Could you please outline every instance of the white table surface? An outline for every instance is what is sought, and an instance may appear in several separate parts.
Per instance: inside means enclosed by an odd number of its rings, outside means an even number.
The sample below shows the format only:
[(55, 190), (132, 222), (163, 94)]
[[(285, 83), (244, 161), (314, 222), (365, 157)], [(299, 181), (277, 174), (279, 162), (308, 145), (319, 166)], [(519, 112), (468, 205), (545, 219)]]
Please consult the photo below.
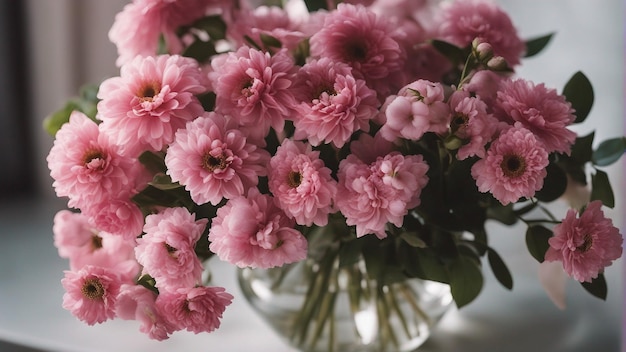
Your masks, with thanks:
[[(0, 339), (47, 351), (151, 351), (292, 352), (251, 310), (241, 296), (235, 282), (235, 273), (233, 267), (216, 263), (214, 273), (215, 283), (225, 287), (237, 298), (225, 313), (221, 328), (214, 333), (196, 335), (178, 332), (165, 342), (153, 342), (139, 332), (137, 323), (117, 320), (90, 327), (78, 321), (61, 307), (63, 291), (60, 282), (68, 262), (58, 257), (52, 241), (52, 219), (56, 211), (63, 208), (63, 202), (37, 199), (17, 199), (0, 204)], [(621, 346), (623, 285), (621, 259), (606, 271), (609, 288), (608, 301), (603, 302), (589, 295), (576, 282), (568, 281), (567, 308), (564, 312), (556, 308), (546, 296), (536, 277), (537, 265), (527, 253), (524, 244), (523, 228), (517, 230), (493, 226), (490, 239), (512, 270), (515, 282), (514, 292), (508, 292), (495, 281), (487, 268), (487, 280), (483, 291), (476, 301), (459, 311), (448, 314), (420, 351), (507, 352), (549, 351), (554, 352), (618, 352)], [(594, 83), (596, 102), (589, 122), (582, 129), (598, 129), (598, 136), (606, 138), (623, 134), (623, 21), (624, 11), (622, 2), (604, 0), (594, 1), (583, 0), (525, 1), (501, 0), (525, 38), (553, 31), (558, 33), (544, 54), (525, 62), (519, 74), (559, 89), (575, 71), (582, 69)], [(609, 169), (618, 197), (619, 207), (611, 213), (624, 234), (623, 218), (624, 186), (623, 167), (616, 166)]]

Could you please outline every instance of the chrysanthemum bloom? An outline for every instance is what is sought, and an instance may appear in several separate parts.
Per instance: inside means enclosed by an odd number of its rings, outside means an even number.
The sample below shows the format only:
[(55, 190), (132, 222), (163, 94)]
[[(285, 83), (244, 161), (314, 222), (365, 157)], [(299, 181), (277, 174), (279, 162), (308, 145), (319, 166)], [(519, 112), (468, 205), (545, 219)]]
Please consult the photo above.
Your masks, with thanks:
[(89, 325), (100, 323), (115, 317), (115, 308), (116, 300), (120, 287), (122, 283), (116, 273), (110, 269), (93, 266), (86, 266), (78, 271), (65, 271), (65, 276), (61, 281), (66, 292), (63, 296), (63, 308), (70, 311), (76, 317)]
[(176, 208), (167, 208), (160, 213), (148, 215), (145, 220), (144, 235), (138, 239), (135, 251), (136, 259), (143, 267), (144, 272), (152, 276), (156, 281), (156, 286), (161, 290), (174, 290), (179, 287), (191, 287), (200, 283), (203, 267), (195, 252), (195, 245), (205, 229), (208, 219), (198, 219), (185, 208), (178, 207)]
[(135, 157), (145, 150), (159, 151), (172, 142), (177, 129), (184, 127), (187, 122), (202, 114), (205, 111), (195, 95), (205, 92), (202, 73), (195, 60), (176, 55), (162, 55), (155, 57), (136, 57), (121, 67), (120, 76), (107, 79), (100, 85), (98, 96), (101, 100), (98, 104), (98, 118), (103, 121), (100, 127), (102, 131), (112, 138), (113, 142), (123, 147), (125, 154)]
[(294, 88), (294, 94), (298, 103), (296, 109), (298, 113), (294, 115), (295, 139), (307, 139), (311, 144), (316, 146), (325, 143), (331, 143), (340, 148), (348, 141), (356, 130), (369, 131), (369, 122), (377, 114), (379, 103), (375, 92), (367, 87), (364, 80), (353, 78), (349, 65), (339, 62), (335, 62), (327, 57), (307, 63), (298, 71)]
[(220, 320), (227, 306), (231, 304), (233, 296), (226, 292), (224, 288), (220, 287), (211, 287), (199, 286), (193, 287), (180, 288), (172, 292), (164, 292), (159, 294), (156, 300), (156, 305), (159, 311), (163, 314), (164, 318), (178, 330), (185, 330), (196, 333), (210, 332), (220, 327)]
[(116, 15), (115, 20), (108, 34), (110, 41), (117, 45), (118, 56), (116, 63), (119, 67), (130, 61), (137, 55), (146, 56), (156, 55), (159, 47), (159, 41), (162, 35), (165, 42), (167, 52), (171, 54), (180, 54), (184, 46), (176, 32), (179, 27), (190, 24), (206, 15), (219, 1), (213, 0), (135, 0), (131, 3), (126, 5), (123, 10)]
[(569, 155), (576, 138), (576, 133), (566, 128), (575, 120), (574, 110), (564, 96), (558, 94), (555, 89), (549, 89), (543, 83), (536, 85), (533, 82), (521, 79), (505, 80), (501, 85), (497, 95), (494, 114), (500, 119), (511, 124), (519, 121), (526, 128), (533, 132), (544, 145), (549, 153), (554, 151)]
[(108, 199), (99, 203), (92, 204), (82, 209), (83, 213), (88, 217), (91, 225), (99, 230), (107, 232), (111, 234), (122, 236), (128, 240), (132, 240), (141, 234), (143, 225), (143, 214), (136, 204), (132, 201), (128, 195), (121, 194), (119, 198)]
[(178, 130), (175, 136), (175, 140), (168, 148), (165, 160), (168, 169), (167, 173), (171, 176), (172, 180), (181, 184), (189, 191), (192, 199), (198, 204), (210, 203), (216, 205), (224, 198), (228, 199), (245, 194), (248, 188), (258, 185), (258, 176), (266, 176), (266, 166), (270, 157), (267, 151), (248, 141), (246, 134), (239, 130), (239, 126), (235, 120), (213, 112), (209, 112), (193, 121), (188, 123), (185, 129)]
[(385, 229), (387, 222), (391, 223), (398, 227), (402, 226), (404, 216), (413, 208), (419, 205), (421, 191), (428, 181), (426, 174), (428, 166), (420, 155), (403, 155), (398, 152), (393, 152), (383, 157), (379, 157), (374, 163), (367, 165), (352, 154), (340, 163), (338, 176), (339, 180), (338, 193), (336, 198), (337, 206), (345, 217), (347, 225), (355, 225), (357, 237), (372, 233), (381, 239), (387, 236)]
[(270, 161), (269, 188), (277, 201), (278, 206), (290, 217), (295, 219), (297, 224), (310, 226), (314, 223), (319, 226), (325, 226), (328, 222), (328, 214), (333, 212), (333, 200), (336, 194), (336, 181), (332, 178), (330, 170), (319, 157), (319, 151), (312, 151), (311, 146), (302, 142), (285, 139)]
[(222, 207), (217, 210), (217, 215), (213, 219), (209, 233), (210, 249), (221, 259), (239, 267), (268, 268), (280, 266), (305, 259), (307, 254), (307, 242), (304, 236), (294, 228), (295, 222), (276, 206), (271, 196), (262, 194), (255, 188), (250, 188), (247, 197), (242, 196), (231, 199)]
[(449, 119), (449, 107), (444, 101), (444, 93), (443, 86), (439, 83), (422, 80), (417, 80), (402, 88), (396, 96), (389, 96), (381, 109), (380, 122), (384, 123), (380, 131), (381, 135), (389, 141), (393, 141), (399, 138), (418, 140), (427, 132), (433, 132), (441, 134), (447, 132)]
[(383, 157), (393, 151), (395, 146), (394, 144), (383, 137), (380, 132), (372, 136), (366, 133), (361, 134), (358, 139), (350, 143), (350, 153), (354, 155), (365, 164), (370, 164), (375, 162), (379, 157)]
[(391, 82), (388, 77), (402, 71), (407, 55), (394, 37), (400, 33), (396, 33), (392, 23), (382, 16), (378, 16), (373, 12), (361, 5), (339, 4), (336, 9), (328, 14), (321, 29), (310, 38), (310, 50), (313, 57), (327, 57), (332, 60), (349, 64), (353, 69), (353, 74), (358, 78), (364, 78), (370, 88), (374, 89), (382, 96), (389, 94)]
[(487, 112), (487, 106), (479, 97), (471, 97), (469, 93), (464, 91), (457, 91), (450, 96), (449, 103), (452, 114), (450, 125), (451, 133), (465, 142), (458, 150), (457, 157), (460, 161), (471, 156), (485, 157), (485, 145), (491, 141), (499, 121)]
[(442, 9), (441, 20), (439, 27), (439, 38), (461, 47), (469, 45), (476, 38), (491, 45), (495, 55), (503, 57), (510, 66), (518, 65), (523, 54), (526, 49), (524, 42), (519, 36), (508, 14), (492, 1), (486, 0), (466, 0), (445, 3)]
[(281, 50), (273, 55), (243, 45), (236, 51), (215, 58), (211, 63), (213, 71), (209, 75), (217, 97), (215, 111), (222, 114), (233, 116), (242, 126), (254, 126), (258, 133), (265, 135), (271, 127), (280, 133), (284, 127), (284, 120), (292, 115), (295, 101), (291, 92), (294, 70), (293, 60), (286, 50)]
[(82, 113), (75, 111), (71, 115), (68, 123), (64, 124), (56, 134), (54, 143), (47, 157), (48, 165), (57, 197), (69, 197), (68, 206), (75, 208), (81, 208), (115, 197), (120, 193), (136, 191), (136, 181), (143, 167), (134, 159), (121, 155), (119, 148), (115, 145), (104, 135), (99, 132), (98, 125)]
[(550, 246), (545, 255), (545, 261), (561, 261), (564, 269), (568, 275), (581, 282), (591, 282), (600, 273), (615, 260), (621, 257), (623, 239), (617, 228), (613, 226), (612, 221), (605, 217), (601, 209), (602, 203), (598, 201), (591, 201), (578, 218), (575, 210), (570, 208), (561, 224), (556, 225), (553, 230), (554, 236), (548, 242)]
[(117, 297), (116, 306), (116, 316), (125, 320), (136, 320), (140, 322), (140, 332), (147, 334), (152, 339), (161, 341), (169, 338), (169, 335), (176, 331), (173, 325), (164, 319), (162, 315), (158, 310), (155, 303), (157, 294), (146, 288), (140, 285), (130, 284), (123, 284)]
[[(286, 48), (290, 50), (295, 49), (300, 42), (306, 38), (305, 34), (300, 31), (297, 24), (290, 18), (289, 14), (285, 9), (274, 6), (258, 6), (253, 9), (243, 8), (234, 15), (238, 18), (228, 28), (227, 35), (233, 39), (239, 46), (249, 44), (245, 37), (252, 39), (257, 45), (264, 46), (262, 37), (271, 37), (277, 39), (280, 43), (282, 48)], [(279, 48), (271, 48), (275, 50)]]
[(471, 173), (476, 182), (479, 192), (489, 192), (504, 205), (518, 201), (522, 197), (530, 198), (534, 196), (535, 192), (541, 189), (547, 173), (545, 168), (549, 165), (548, 154), (542, 143), (537, 140), (534, 134), (517, 123), (517, 124), (504, 132), (490, 145), (485, 158), (478, 161), (472, 166)]

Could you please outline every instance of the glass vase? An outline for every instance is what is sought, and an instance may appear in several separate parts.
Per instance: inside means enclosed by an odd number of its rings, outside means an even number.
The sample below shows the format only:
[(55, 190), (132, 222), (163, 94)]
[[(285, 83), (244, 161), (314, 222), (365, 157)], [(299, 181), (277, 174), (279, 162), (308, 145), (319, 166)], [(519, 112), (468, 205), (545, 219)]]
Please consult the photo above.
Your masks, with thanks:
[(401, 280), (389, 285), (382, 285), (368, 277), (365, 262), (361, 259), (349, 265), (342, 265), (337, 256), (328, 260), (310, 259), (279, 268), (265, 269), (244, 268), (238, 270), (238, 281), (244, 295), (255, 311), (259, 313), (271, 327), (291, 345), (302, 351), (346, 352), (353, 351), (413, 351), (429, 337), (431, 330), (440, 319), (453, 305), (449, 285), (413, 278)]

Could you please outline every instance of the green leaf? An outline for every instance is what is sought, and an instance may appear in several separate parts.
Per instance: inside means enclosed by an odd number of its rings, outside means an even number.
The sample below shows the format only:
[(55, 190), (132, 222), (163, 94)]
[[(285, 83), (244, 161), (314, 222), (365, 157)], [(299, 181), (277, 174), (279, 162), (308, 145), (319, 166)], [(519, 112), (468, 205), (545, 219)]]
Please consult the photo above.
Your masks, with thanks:
[(549, 33), (549, 34), (531, 39), (526, 41), (526, 50), (525, 57), (531, 57), (537, 54), (543, 50), (547, 45), (550, 41), (554, 35), (554, 33)]
[(273, 47), (274, 48), (280, 48), (282, 47), (282, 43), (276, 38), (270, 35), (263, 33), (260, 34), (260, 39), (262, 43), (263, 43), (265, 47), (269, 48)]
[(594, 100), (594, 93), (592, 85), (588, 78), (580, 71), (577, 71), (566, 84), (563, 90), (563, 94), (572, 105), (572, 107), (575, 111), (576, 118), (574, 122), (576, 123), (580, 123), (584, 121), (588, 115), (592, 107)]
[(580, 166), (592, 160), (593, 151), (593, 147), (592, 147), (595, 135), (596, 133), (592, 132), (585, 136), (577, 138), (571, 150), (571, 158)]
[(432, 40), (431, 45), (440, 53), (446, 57), (452, 62), (457, 64), (464, 63), (466, 59), (467, 55), (466, 51), (462, 48), (447, 42), (439, 40)]
[(153, 180), (148, 184), (160, 190), (164, 190), (165, 191), (178, 188), (183, 187), (182, 185), (177, 182), (175, 183), (172, 182), (171, 177), (163, 173), (157, 173), (153, 178)]
[(157, 153), (150, 151), (145, 151), (137, 158), (144, 166), (148, 170), (152, 173), (166, 173), (167, 169), (164, 160), (164, 153)]
[(542, 226), (538, 225), (529, 226), (526, 232), (526, 244), (529, 252), (538, 262), (542, 263), (545, 259), (545, 254), (549, 247), (548, 241), (553, 235), (552, 231)]
[(502, 206), (499, 202), (493, 206), (487, 208), (487, 216), (489, 219), (493, 219), (498, 221), (506, 225), (512, 225), (516, 223), (517, 219), (513, 210), (513, 206), (514, 205), (510, 204), (506, 206)]
[(595, 200), (599, 200), (608, 207), (613, 208), (615, 204), (614, 194), (611, 186), (609, 178), (607, 173), (601, 170), (596, 170), (596, 173), (592, 175), (592, 180), (591, 201)]
[(582, 282), (581, 284), (583, 288), (594, 296), (602, 300), (606, 300), (608, 291), (606, 280), (602, 272), (594, 279), (592, 279), (592, 282)]
[(356, 263), (360, 260), (362, 251), (362, 241), (355, 240), (343, 243), (339, 251), (339, 267), (343, 267), (350, 266)]
[(201, 18), (192, 24), (191, 27), (197, 28), (203, 30), (208, 34), (212, 41), (215, 41), (225, 39), (227, 26), (220, 15), (214, 15)]
[(309, 12), (312, 12), (320, 10), (328, 10), (327, 4), (327, 0), (305, 0), (305, 3), (307, 8)]
[(457, 260), (452, 263), (449, 267), (451, 292), (458, 308), (465, 306), (476, 298), (482, 289), (484, 279), (480, 267), (471, 259), (460, 255)]
[(185, 49), (182, 55), (188, 57), (193, 58), (200, 62), (205, 62), (211, 57), (217, 53), (214, 45), (212, 41), (205, 42), (196, 37), (194, 42)]
[(546, 167), (547, 175), (544, 179), (544, 184), (541, 190), (535, 193), (535, 197), (539, 200), (543, 202), (550, 202), (555, 200), (559, 198), (565, 192), (567, 185), (567, 177), (564, 170), (555, 163), (551, 163)]
[(156, 280), (151, 276), (147, 274), (143, 274), (137, 281), (137, 284), (142, 286), (157, 294), (159, 293), (158, 289), (156, 286)]
[(401, 233), (400, 233), (399, 237), (404, 240), (407, 244), (413, 247), (422, 248), (427, 248), (427, 244), (414, 232), (410, 232), (406, 231)]
[(593, 153), (592, 158), (592, 162), (597, 166), (607, 166), (613, 163), (619, 159), (626, 151), (626, 137), (619, 137), (603, 141)]
[(513, 279), (511, 274), (508, 268), (504, 262), (495, 250), (491, 248), (488, 248), (487, 255), (488, 261), (493, 272), (497, 280), (507, 289), (512, 290), (513, 286)]

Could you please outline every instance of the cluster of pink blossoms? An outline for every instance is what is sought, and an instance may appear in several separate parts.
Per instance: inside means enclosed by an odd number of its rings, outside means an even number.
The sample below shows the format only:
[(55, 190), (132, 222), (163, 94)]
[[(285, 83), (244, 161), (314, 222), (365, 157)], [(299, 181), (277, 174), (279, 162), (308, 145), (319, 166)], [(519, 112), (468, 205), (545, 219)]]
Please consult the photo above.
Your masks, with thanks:
[[(471, 173), (478, 192), (491, 194), (502, 206), (533, 197), (543, 186), (550, 153), (569, 154), (577, 135), (567, 128), (575, 120), (572, 106), (552, 88), (489, 69), (489, 62), (458, 86), (448, 86), (439, 80), (452, 67), (425, 39), (439, 38), (464, 48), (480, 41), (480, 47), (515, 67), (526, 49), (505, 12), (486, 0), (458, 1), (438, 7), (427, 1), (397, 0), (392, 7), (381, 1), (346, 1), (334, 9), (296, 18), (285, 9), (276, 7), (251, 7), (245, 1), (237, 6), (222, 0), (135, 0), (118, 15), (109, 35), (119, 51), (120, 76), (107, 79), (100, 86), (95, 120), (75, 111), (59, 131), (47, 160), (56, 191), (77, 212), (61, 211), (55, 219), (54, 232), (59, 254), (71, 262), (62, 284), (67, 291), (63, 306), (89, 325), (117, 317), (140, 321), (140, 330), (158, 341), (183, 328), (196, 333), (215, 330), (232, 296), (219, 287), (203, 286), (201, 258), (196, 254), (202, 235), (210, 242), (206, 250), (239, 267), (271, 268), (303, 260), (307, 255), (307, 239), (300, 230), (306, 227), (327, 225), (332, 214), (342, 216), (358, 237), (373, 235), (385, 239), (392, 227), (403, 227), (404, 218), (423, 203), (420, 197), (432, 171), (422, 147), (405, 149), (407, 143), (418, 143), (426, 136), (436, 136), (453, 160), (472, 160)], [(556, 229), (545, 259), (562, 261), (567, 272), (579, 281), (589, 281), (621, 254), (621, 236), (602, 215), (598, 202), (591, 203), (579, 219), (572, 210)], [(189, 26), (208, 15), (220, 15), (226, 25), (227, 50), (204, 62), (180, 55), (196, 40)], [(136, 197), (147, 189), (186, 191), (188, 198), (173, 205), (143, 204)], [(147, 153), (162, 160), (161, 169), (144, 167), (138, 158)], [(214, 105), (207, 108), (199, 97), (214, 93)], [(304, 39), (311, 45), (306, 57), (298, 57)], [(157, 54), (161, 36), (168, 54)], [(205, 217), (207, 207), (217, 208), (212, 218)], [(154, 180), (170, 179), (166, 188)]]

